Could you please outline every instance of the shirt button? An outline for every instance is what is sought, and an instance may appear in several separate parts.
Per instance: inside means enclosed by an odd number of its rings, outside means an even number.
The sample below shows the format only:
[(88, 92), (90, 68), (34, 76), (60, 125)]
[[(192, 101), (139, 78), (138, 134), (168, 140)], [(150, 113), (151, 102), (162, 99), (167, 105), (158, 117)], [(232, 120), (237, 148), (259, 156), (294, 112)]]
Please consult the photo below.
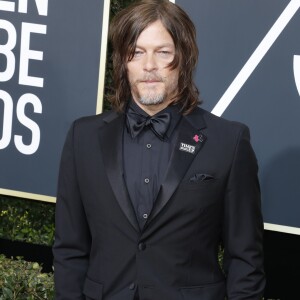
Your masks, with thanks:
[(146, 244), (145, 244), (142, 242), (138, 244), (138, 248), (141, 252), (142, 251), (146, 249)]
[(143, 214), (143, 218), (146, 219), (148, 218), (148, 214), (144, 213), (146, 214)]
[(135, 283), (131, 283), (129, 287), (130, 290), (134, 290), (135, 286)]
[(144, 181), (147, 185), (150, 181), (149, 178), (145, 178)]
[(149, 150), (152, 146), (151, 144), (147, 144), (146, 146)]

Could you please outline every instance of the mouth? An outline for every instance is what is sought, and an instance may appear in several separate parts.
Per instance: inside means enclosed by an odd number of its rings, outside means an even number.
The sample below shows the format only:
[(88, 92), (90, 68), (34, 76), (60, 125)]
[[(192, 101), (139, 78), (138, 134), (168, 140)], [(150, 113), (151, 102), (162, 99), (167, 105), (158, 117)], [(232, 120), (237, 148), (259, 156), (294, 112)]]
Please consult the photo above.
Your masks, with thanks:
[(146, 80), (140, 80), (141, 83), (150, 84), (154, 84), (162, 82), (160, 81), (162, 80), (152, 79), (148, 79)]
[(158, 81), (143, 81), (143, 83), (148, 84), (156, 84), (160, 82)]

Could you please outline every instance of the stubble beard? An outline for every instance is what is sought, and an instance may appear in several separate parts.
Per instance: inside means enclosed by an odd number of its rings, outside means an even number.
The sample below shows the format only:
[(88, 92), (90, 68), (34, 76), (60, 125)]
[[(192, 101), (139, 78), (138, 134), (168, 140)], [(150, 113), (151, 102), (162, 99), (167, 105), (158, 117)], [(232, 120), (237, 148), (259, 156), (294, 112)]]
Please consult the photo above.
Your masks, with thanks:
[[(139, 103), (146, 106), (155, 105), (159, 105), (166, 101), (166, 100), (169, 96), (166, 86), (162, 89), (164, 90), (156, 91), (154, 87), (154, 89), (150, 87), (148, 90), (140, 91), (142, 92), (138, 93), (138, 99)], [(158, 77), (158, 78), (162, 84), (163, 83), (166, 84), (166, 78)], [(170, 89), (174, 89), (173, 85)]]
[[(166, 91), (164, 90), (159, 92), (154, 89), (150, 87), (148, 90), (144, 90), (141, 94), (138, 95), (138, 100), (140, 103), (141, 104), (147, 106), (154, 105), (158, 105), (164, 102), (164, 101), (166, 97)], [(165, 80), (161, 77), (156, 75), (150, 75), (144, 77), (143, 80), (157, 80), (163, 83), (164, 81)]]
[[(167, 98), (170, 97), (170, 92), (173, 93), (176, 89), (177, 82), (173, 81), (171, 81), (171, 86), (169, 82), (169, 84), (168, 88), (170, 91), (168, 92), (166, 87), (165, 85), (164, 89), (159, 91), (155, 91), (155, 88), (150, 88), (147, 90), (139, 91), (138, 86), (137, 86), (140, 82), (141, 80), (139, 80), (130, 86), (135, 86), (136, 95), (137, 97), (137, 101), (144, 106), (159, 105), (166, 101)], [(158, 76), (147, 76), (149, 77), (144, 77), (142, 80), (151, 80), (155, 79), (165, 84), (166, 85), (167, 82), (166, 78), (165, 78)]]
[(147, 106), (154, 105), (158, 105), (164, 102), (165, 98), (165, 94), (150, 94), (150, 93), (147, 95), (143, 95), (139, 97), (139, 102), (143, 105)]

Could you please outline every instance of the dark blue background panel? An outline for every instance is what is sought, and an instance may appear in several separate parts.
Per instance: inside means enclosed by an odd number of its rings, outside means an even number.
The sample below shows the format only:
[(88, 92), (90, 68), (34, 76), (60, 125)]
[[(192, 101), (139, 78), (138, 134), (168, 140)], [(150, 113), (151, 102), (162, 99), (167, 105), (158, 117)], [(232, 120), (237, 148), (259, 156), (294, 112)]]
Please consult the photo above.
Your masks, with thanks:
[[(19, 12), (19, 6), (16, 2), (14, 9), (8, 9), (0, 6), (0, 157), (1, 164), (0, 175), (0, 193), (36, 199), (49, 199), (54, 201), (60, 155), (67, 131), (73, 120), (81, 116), (95, 114), (97, 103), (99, 73), (100, 63), (100, 54), (106, 51), (106, 45), (102, 45), (105, 49), (101, 49), (101, 39), (103, 34), (107, 35), (107, 25), (103, 27), (103, 16), (109, 12), (104, 10), (104, 6), (109, 8), (109, 1), (96, 0), (92, 1), (73, 0), (55, 1), (46, 1), (42, 2), (28, 1), (27, 13)], [(26, 152), (16, 144), (16, 136), (21, 136)], [(11, 56), (15, 56), (15, 69), (10, 79), (9, 71), (13, 65)], [(34, 143), (35, 147), (25, 147)]]
[[(232, 0), (223, 1), (215, 0), (179, 0), (175, 2), (183, 7), (191, 17), (197, 28), (197, 39), (200, 52), (199, 62), (196, 74), (196, 82), (204, 102), (203, 107), (225, 118), (244, 122), (250, 127), (252, 136), (252, 143), (258, 158), (260, 169), (259, 174), (262, 193), (262, 203), (265, 226), (268, 229), (300, 234), (300, 183), (298, 174), (300, 169), (300, 63), (300, 2), (296, 0), (289, 1), (275, 0), (252, 0), (248, 1)], [(228, 102), (220, 111), (215, 105), (220, 105), (224, 99)]]

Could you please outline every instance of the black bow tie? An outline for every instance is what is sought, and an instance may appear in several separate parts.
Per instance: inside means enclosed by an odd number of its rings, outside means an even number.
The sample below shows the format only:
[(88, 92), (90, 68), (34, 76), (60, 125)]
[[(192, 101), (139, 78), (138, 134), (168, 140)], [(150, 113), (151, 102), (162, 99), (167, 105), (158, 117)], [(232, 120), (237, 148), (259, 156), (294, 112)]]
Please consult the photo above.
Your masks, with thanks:
[(132, 137), (133, 138), (134, 138), (142, 131), (145, 126), (148, 126), (162, 141), (169, 127), (170, 123), (170, 114), (168, 113), (163, 113), (150, 117), (152, 116), (145, 116), (136, 112), (130, 107), (129, 106), (127, 113), (127, 126), (129, 130)]

